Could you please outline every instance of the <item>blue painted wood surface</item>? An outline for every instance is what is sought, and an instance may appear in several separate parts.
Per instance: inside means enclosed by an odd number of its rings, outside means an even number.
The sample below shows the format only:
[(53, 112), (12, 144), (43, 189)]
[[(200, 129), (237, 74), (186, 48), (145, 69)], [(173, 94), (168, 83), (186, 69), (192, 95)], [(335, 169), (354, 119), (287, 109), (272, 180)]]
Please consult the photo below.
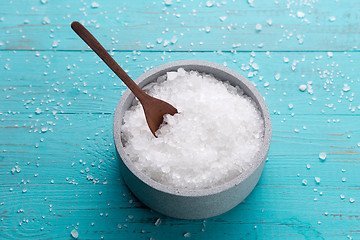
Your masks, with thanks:
[[(71, 239), (71, 230), (76, 229), (80, 239), (331, 239), (360, 239), (359, 208), (360, 194), (359, 157), (360, 151), (359, 50), (360, 31), (358, 23), (360, 4), (357, 0), (233, 1), (172, 1), (171, 5), (160, 1), (96, 1), (75, 1), (35, 0), (23, 1), (5, 0), (0, 3), (0, 226), (0, 239)], [(74, 20), (82, 21), (111, 52), (116, 60), (135, 78), (152, 67), (176, 60), (195, 59), (210, 61), (225, 65), (249, 78), (264, 96), (270, 110), (273, 124), (273, 137), (268, 159), (261, 179), (254, 191), (243, 203), (223, 215), (209, 219), (188, 221), (169, 218), (150, 210), (130, 194), (120, 176), (112, 139), (112, 124), (114, 109), (125, 87), (70, 29), (69, 24)], [(324, 162), (318, 158), (321, 152), (328, 154)], [(300, 85), (308, 86), (304, 92), (299, 90)], [(256, 24), (261, 24), (261, 31), (256, 30)], [(315, 183), (315, 176), (320, 178), (320, 184)], [(160, 217), (161, 225), (154, 224)]]

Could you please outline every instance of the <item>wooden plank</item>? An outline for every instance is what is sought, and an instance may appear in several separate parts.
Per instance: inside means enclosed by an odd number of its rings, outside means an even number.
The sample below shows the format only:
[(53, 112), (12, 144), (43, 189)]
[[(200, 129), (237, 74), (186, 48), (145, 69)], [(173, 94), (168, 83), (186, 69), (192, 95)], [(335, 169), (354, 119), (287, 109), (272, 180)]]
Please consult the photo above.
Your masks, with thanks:
[[(246, 201), (226, 214), (203, 221), (199, 220), (189, 221), (173, 219), (151, 211), (140, 203), (131, 195), (121, 179), (112, 143), (112, 114), (60, 114), (57, 119), (40, 113), (35, 119), (30, 119), (24, 114), (8, 115), (0, 122), (1, 136), (0, 148), (1, 156), (0, 186), (1, 192), (0, 218), (2, 223), (0, 238), (37, 238), (48, 239), (69, 236), (71, 230), (77, 227), (81, 238), (97, 238), (101, 237), (126, 239), (137, 238), (146, 239), (151, 238), (182, 239), (184, 233), (190, 232), (193, 238), (228, 239), (261, 237), (265, 235), (270, 238), (315, 238), (334, 239), (341, 238), (349, 234), (355, 238), (359, 234), (352, 229), (357, 229), (359, 216), (358, 202), (350, 203), (349, 198), (360, 199), (358, 183), (360, 179), (357, 171), (360, 160), (358, 155), (345, 154), (349, 152), (359, 153), (359, 148), (355, 147), (357, 138), (347, 138), (344, 134), (332, 135), (335, 126), (345, 132), (357, 128), (352, 115), (344, 115), (339, 123), (331, 124), (323, 124), (327, 116), (304, 115), (300, 119), (309, 129), (296, 133), (291, 130), (299, 123), (295, 122), (280, 123), (280, 116), (275, 115), (273, 119), (274, 134), (268, 160), (262, 177), (257, 187)], [(44, 133), (30, 132), (23, 125), (32, 126), (35, 122), (40, 126), (50, 118), (55, 124)], [(321, 151), (327, 152), (326, 161), (320, 161), (317, 154)], [(153, 225), (158, 217), (163, 221), (160, 226)], [(321, 177), (320, 185), (315, 183), (314, 177)], [(307, 187), (302, 184), (302, 179), (307, 179)], [(342, 150), (334, 149), (329, 143)], [(40, 129), (37, 125), (31, 130)], [(340, 199), (342, 193), (346, 198)], [(342, 177), (347, 179), (344, 183)]]
[[(330, 121), (341, 119), (340, 115), (349, 114), (355, 116), (359, 113), (360, 105), (356, 98), (359, 91), (358, 63), (360, 59), (360, 54), (356, 52), (350, 53), (334, 52), (331, 58), (327, 52), (273, 52), (267, 53), (261, 52), (247, 53), (243, 52), (222, 54), (202, 52), (192, 54), (184, 53), (173, 53), (143, 52), (134, 59), (133, 52), (115, 52), (114, 57), (134, 79), (152, 67), (161, 65), (168, 62), (187, 59), (195, 59), (209, 61), (224, 65), (240, 73), (254, 82), (268, 104), (271, 114), (281, 116), (289, 121), (299, 114), (309, 114), (328, 115)], [(18, 113), (36, 116), (35, 112), (39, 107), (41, 114), (64, 113), (113, 113), (122, 92), (126, 89), (122, 83), (93, 52), (55, 52), (10, 51), (0, 53), (0, 66), (5, 66), (0, 81), (0, 98), (5, 104), (0, 104), (0, 113)], [(299, 90), (299, 85), (308, 85), (304, 92)], [(255, 70), (251, 65), (260, 68)], [(275, 79), (279, 73), (279, 80)]]
[[(76, 182), (80, 184), (86, 184), (90, 181), (87, 178), (88, 172), (96, 171), (99, 181), (105, 181), (105, 176), (108, 183), (116, 183), (119, 178), (112, 135), (112, 127), (113, 115), (85, 114), (62, 114), (56, 119), (50, 119), (53, 123), (49, 124), (49, 117), (45, 115), (40, 115), (34, 119), (29, 119), (26, 115), (6, 116), (0, 121), (0, 127), (3, 137), (0, 142), (2, 155), (1, 168), (6, 170), (6, 176), (16, 175), (16, 172), (10, 173), (17, 164), (22, 171), (21, 175), (27, 179), (34, 179), (38, 183), (50, 184), (52, 180), (66, 183), (65, 179), (69, 177), (68, 181), (81, 173), (81, 180), (76, 177)], [(312, 115), (301, 116), (302, 123), (307, 126), (306, 130), (302, 129), (298, 132), (292, 131), (299, 124), (295, 121), (284, 124), (280, 123), (278, 115), (273, 117), (273, 136), (268, 165), (273, 166), (269, 170), (269, 178), (277, 177), (279, 170), (284, 171), (285, 182), (276, 182), (277, 185), (287, 185), (289, 180), (292, 185), (301, 185), (301, 178), (296, 177), (298, 173), (310, 177), (312, 182), (315, 176), (309, 175), (312, 171), (307, 170), (307, 164), (316, 169), (315, 174), (321, 174), (325, 178), (329, 173), (336, 172), (338, 178), (329, 178), (324, 184), (328, 187), (340, 187), (345, 185), (341, 181), (342, 169), (350, 171), (349, 175), (352, 175), (360, 161), (357, 135), (359, 131), (358, 125), (352, 116), (343, 116), (341, 122), (333, 124), (323, 124), (327, 120), (324, 116), (316, 118)], [(346, 134), (332, 135), (335, 127), (345, 132), (351, 132), (356, 137), (349, 138)], [(56, 164), (57, 175), (39, 174), (40, 168), (44, 174), (52, 170)], [(16, 184), (19, 179), (6, 177), (6, 184)], [(321, 161), (318, 156), (321, 151), (327, 153), (326, 161)], [(345, 186), (357, 188), (356, 181), (349, 181)], [(270, 180), (266, 185), (272, 185)]]
[[(184, 51), (194, 50), (199, 51), (228, 51), (234, 49), (245, 51), (253, 50), (274, 51), (284, 50), (309, 51), (356, 51), (360, 39), (358, 22), (360, 6), (357, 0), (339, 1), (334, 0), (324, 1), (256, 1), (253, 8), (245, 1), (227, 1), (217, 2), (211, 7), (206, 6), (206, 1), (191, 1), (187, 2), (175, 1), (167, 7), (163, 2), (144, 2), (140, 0), (128, 1), (106, 1), (99, 3), (99, 7), (93, 8), (90, 2), (73, 1), (69, 2), (62, 2), (48, 1), (44, 4), (37, 0), (21, 1), (6, 0), (0, 3), (0, 49), (12, 50), (16, 49), (57, 50), (86, 50), (87, 46), (70, 30), (70, 23), (75, 20), (83, 21), (107, 48), (117, 50)], [(174, 35), (177, 39), (176, 44), (169, 43), (164, 45), (165, 40), (170, 42)], [(261, 31), (256, 30), (257, 23), (263, 27)], [(161, 38), (161, 44), (156, 42)]]

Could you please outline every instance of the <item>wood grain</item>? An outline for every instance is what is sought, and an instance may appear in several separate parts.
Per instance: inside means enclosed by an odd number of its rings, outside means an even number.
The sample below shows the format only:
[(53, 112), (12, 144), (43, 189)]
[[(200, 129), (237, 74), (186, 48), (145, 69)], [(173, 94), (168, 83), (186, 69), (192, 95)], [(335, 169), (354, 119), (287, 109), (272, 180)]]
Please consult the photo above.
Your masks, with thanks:
[[(77, 1), (65, 2), (48, 1), (44, 4), (37, 0), (21, 1), (0, 1), (0, 239), (72, 239), (70, 232), (76, 228), (80, 239), (182, 239), (188, 231), (193, 239), (359, 239), (360, 163), (360, 131), (359, 70), (360, 54), (356, 47), (359, 41), (359, 4), (356, 0), (342, 1), (275, 1), (255, 0), (253, 8), (245, 1), (215, 2), (214, 6), (208, 8), (205, 1), (175, 1), (169, 6), (159, 1), (98, 1), (99, 7), (91, 7), (92, 2)], [(72, 20), (82, 21), (107, 48), (115, 59), (133, 79), (153, 67), (176, 60), (197, 59), (223, 64), (250, 79), (265, 98), (270, 110), (273, 128), (273, 136), (267, 162), (260, 182), (245, 202), (223, 215), (209, 219), (188, 221), (169, 218), (152, 211), (132, 196), (120, 176), (112, 138), (113, 113), (122, 93), (126, 88), (95, 54), (87, 50), (70, 28)], [(164, 40), (169, 40), (177, 35), (177, 42), (164, 47)], [(318, 158), (321, 152), (328, 154), (324, 162)], [(255, 31), (255, 24), (262, 24), (262, 31)], [(299, 90), (299, 85), (308, 85), (304, 92)], [(315, 182), (315, 176), (321, 178), (320, 185)], [(161, 218), (161, 225), (155, 226), (157, 218)], [(298, 18), (298, 12), (303, 12), (306, 16)], [(207, 25), (211, 28), (209, 34), (204, 30)], [(223, 21), (219, 20), (222, 15), (228, 17)], [(158, 37), (163, 39), (160, 44), (156, 43)], [(265, 22), (272, 18), (272, 26)], [(332, 15), (336, 21), (328, 21)], [(301, 183), (306, 178), (307, 185)]]
[[(257, 50), (268, 51), (357, 51), (360, 38), (358, 21), (360, 6), (357, 0), (339, 1), (334, 0), (324, 1), (263, 1), (257, 1), (254, 8), (245, 1), (233, 1), (217, 2), (211, 7), (206, 7), (206, 1), (195, 1), (181, 2), (174, 1), (169, 7), (160, 1), (154, 1), (144, 2), (140, 0), (126, 1), (103, 1), (98, 8), (91, 7), (91, 3), (78, 1), (66, 2), (57, 2), (49, 1), (45, 4), (40, 4), (38, 0), (28, 0), (24, 5), (22, 1), (5, 0), (0, 3), (0, 15), (4, 16), (4, 20), (0, 22), (0, 38), (3, 43), (1, 49), (12, 50), (16, 49), (57, 50), (87, 50), (86, 46), (78, 42), (77, 36), (68, 28), (73, 20), (82, 21), (107, 49), (121, 50), (178, 51), (187, 51), (191, 50), (202, 51), (228, 51), (234, 49), (242, 51)], [(165, 40), (171, 41), (174, 36), (179, 40), (174, 44), (164, 44)], [(256, 24), (262, 24), (262, 31), (256, 31)], [(306, 15), (302, 18), (297, 17), (299, 11)], [(329, 17), (335, 17), (335, 21), (330, 21)], [(157, 43), (158, 38), (162, 39), (161, 43)], [(209, 32), (205, 31), (207, 27), (211, 28)], [(227, 17), (223, 22), (220, 17)], [(271, 25), (267, 24), (271, 19)]]

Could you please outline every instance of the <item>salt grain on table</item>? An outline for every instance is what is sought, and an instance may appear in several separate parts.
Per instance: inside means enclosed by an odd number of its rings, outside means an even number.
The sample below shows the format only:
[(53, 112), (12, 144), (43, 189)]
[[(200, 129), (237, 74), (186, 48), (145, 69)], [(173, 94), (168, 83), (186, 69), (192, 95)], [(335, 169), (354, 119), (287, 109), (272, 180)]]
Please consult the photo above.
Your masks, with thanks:
[(71, 232), (71, 236), (75, 239), (77, 239), (79, 235), (77, 231), (78, 230), (73, 229)]
[(157, 132), (158, 138), (154, 138), (147, 126), (142, 108), (138, 103), (125, 113), (122, 129), (122, 136), (126, 151), (136, 167), (154, 180), (164, 184), (181, 188), (195, 189), (206, 188), (221, 184), (235, 178), (250, 167), (255, 156), (259, 150), (263, 139), (264, 123), (260, 113), (255, 104), (250, 98), (243, 94), (242, 90), (220, 81), (209, 75), (201, 74), (195, 71), (187, 72), (181, 68), (176, 72), (167, 73), (167, 82), (164, 77), (160, 77), (157, 83), (149, 84), (146, 88), (150, 95), (168, 102), (177, 108), (180, 113), (173, 116), (168, 115), (163, 118), (165, 123)]

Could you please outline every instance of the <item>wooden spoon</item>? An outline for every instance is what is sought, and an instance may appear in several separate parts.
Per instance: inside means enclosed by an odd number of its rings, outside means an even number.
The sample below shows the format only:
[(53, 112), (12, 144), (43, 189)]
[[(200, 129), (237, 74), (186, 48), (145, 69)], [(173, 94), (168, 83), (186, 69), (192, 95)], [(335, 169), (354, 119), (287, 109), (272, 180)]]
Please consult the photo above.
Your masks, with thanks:
[(161, 100), (153, 97), (145, 93), (127, 74), (116, 62), (108, 53), (100, 43), (96, 39), (83, 25), (76, 21), (71, 23), (71, 27), (82, 39), (108, 66), (128, 87), (132, 92), (138, 99), (142, 105), (145, 115), (147, 123), (153, 135), (156, 137), (155, 133), (163, 121), (163, 116), (166, 114), (174, 115), (174, 114), (178, 113), (177, 109), (168, 103)]

